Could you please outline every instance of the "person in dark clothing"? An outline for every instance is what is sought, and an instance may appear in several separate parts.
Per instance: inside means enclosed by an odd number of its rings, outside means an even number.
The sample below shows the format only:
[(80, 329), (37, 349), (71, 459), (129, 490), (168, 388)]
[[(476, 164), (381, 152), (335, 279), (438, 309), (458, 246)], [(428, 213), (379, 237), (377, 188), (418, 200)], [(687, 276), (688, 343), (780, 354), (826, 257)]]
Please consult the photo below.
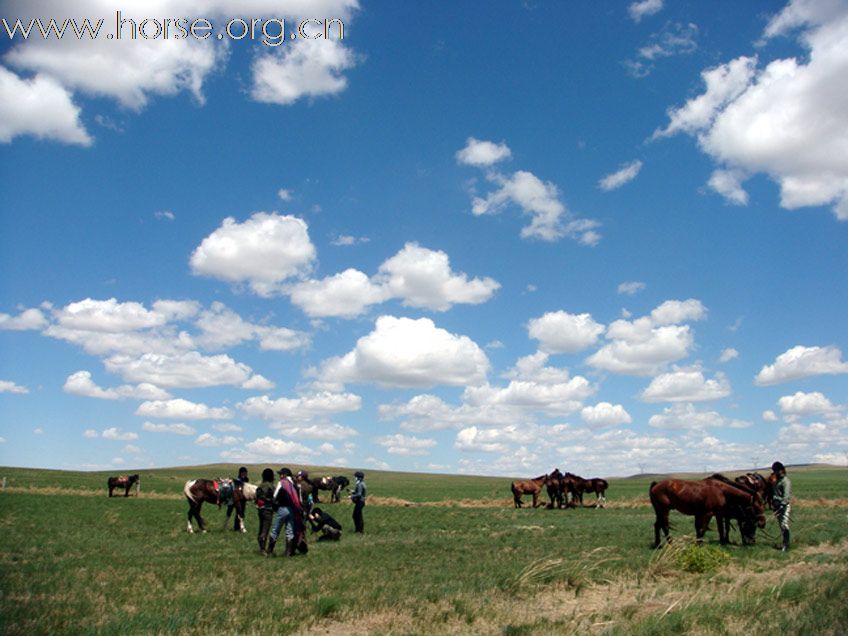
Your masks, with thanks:
[(337, 541), (341, 539), (342, 526), (330, 515), (319, 508), (314, 507), (308, 517), (313, 533), (320, 532), (322, 533), (317, 541)]
[(264, 468), (262, 475), (262, 481), (257, 489), (256, 496), (256, 503), (259, 519), (259, 529), (258, 538), (260, 555), (264, 556), (268, 556), (268, 541), (272, 522), (274, 515), (273, 503), (275, 487), (274, 480), (274, 471), (270, 468)]
[(781, 462), (777, 461), (772, 464), (772, 470), (776, 478), (776, 481), (773, 487), (773, 495), (772, 504), (775, 516), (778, 522), (782, 532), (782, 544), (781, 551), (785, 552), (789, 550), (790, 542), (790, 523), (791, 501), (792, 496), (791, 489), (791, 483), (788, 477), (786, 477), (786, 471), (784, 466)]
[(356, 481), (354, 491), (351, 495), (351, 500), (354, 504), (353, 517), (355, 528), (355, 533), (364, 534), (364, 523), (362, 511), (365, 505), (367, 489), (364, 480), (365, 475), (360, 470), (354, 473)]
[[(248, 469), (243, 466), (238, 469), (238, 476), (233, 480), (236, 487), (249, 482)], [(243, 520), (245, 516), (245, 511), (246, 505), (244, 500), (242, 499), (241, 504), (238, 508), (236, 518), (235, 516), (233, 530), (237, 531), (241, 530), (239, 517)], [(228, 516), (232, 511), (228, 510)]]

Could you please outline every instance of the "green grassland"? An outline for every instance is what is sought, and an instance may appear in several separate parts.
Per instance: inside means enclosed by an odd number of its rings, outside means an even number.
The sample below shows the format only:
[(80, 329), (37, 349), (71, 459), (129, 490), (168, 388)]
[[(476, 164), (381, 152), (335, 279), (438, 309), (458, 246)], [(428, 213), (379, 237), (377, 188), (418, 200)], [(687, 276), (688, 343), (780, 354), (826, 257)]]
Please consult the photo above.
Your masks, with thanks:
[[(793, 550), (784, 555), (773, 548), (778, 532), (772, 519), (754, 547), (719, 547), (715, 530), (708, 533), (704, 546), (689, 546), (693, 519), (672, 513), (672, 547), (652, 551), (653, 513), (647, 502), (648, 485), (657, 475), (610, 480), (608, 509), (513, 509), (507, 478), (412, 474), (368, 471), (369, 503), (365, 510), (366, 535), (354, 537), (349, 503), (324, 505), (346, 528), (341, 543), (312, 543), (308, 556), (265, 558), (257, 555), (255, 511), (249, 510), (247, 535), (223, 529), (224, 513), (207, 504), (202, 511), (211, 531), (190, 536), (185, 530), (187, 507), (180, 491), (186, 478), (234, 475), (237, 465), (216, 465), (143, 471), (140, 496), (106, 498), (106, 474), (0, 468), (8, 486), (0, 492), (0, 632), (7, 634), (154, 633), (215, 634), (319, 633), (362, 634), (476, 633), (487, 634), (603, 633), (608, 634), (726, 634), (767, 632), (845, 634), (848, 622), (848, 470), (816, 466), (789, 469), (797, 504), (793, 508)], [(309, 466), (310, 474), (349, 474), (353, 471)], [(249, 466), (254, 481), (263, 466)], [(689, 571), (692, 558), (701, 571)]]

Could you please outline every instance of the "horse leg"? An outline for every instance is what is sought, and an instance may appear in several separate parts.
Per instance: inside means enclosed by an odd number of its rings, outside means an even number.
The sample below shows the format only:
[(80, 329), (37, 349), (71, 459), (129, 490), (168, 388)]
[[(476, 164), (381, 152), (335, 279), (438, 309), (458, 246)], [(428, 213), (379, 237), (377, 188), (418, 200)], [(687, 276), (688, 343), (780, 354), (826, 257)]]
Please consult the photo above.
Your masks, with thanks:
[(189, 509), (187, 515), (187, 533), (193, 533), (193, 530), (191, 522), (193, 511), (193, 502), (189, 499)]
[(716, 514), (716, 520), (719, 532), (720, 544), (725, 546), (728, 542), (728, 533), (729, 519), (721, 515)]
[(202, 533), (207, 533), (206, 525), (200, 513), (202, 505), (202, 501), (195, 503), (192, 510), (195, 518), (198, 524), (199, 528)]
[(658, 510), (656, 512), (656, 520), (654, 525), (655, 533), (655, 539), (654, 548), (659, 548), (660, 544), (660, 530), (662, 530), (668, 542), (669, 538), (669, 528), (668, 511), (662, 512)]
[(128, 497), (130, 489), (130, 485), (127, 485), (125, 491), (125, 497)]

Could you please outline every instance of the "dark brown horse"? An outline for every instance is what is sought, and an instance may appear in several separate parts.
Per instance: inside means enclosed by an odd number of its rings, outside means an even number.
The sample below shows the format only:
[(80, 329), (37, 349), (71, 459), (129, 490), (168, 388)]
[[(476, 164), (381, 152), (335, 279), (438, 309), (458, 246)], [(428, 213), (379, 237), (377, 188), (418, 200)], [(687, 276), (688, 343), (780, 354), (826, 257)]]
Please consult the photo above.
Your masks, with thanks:
[(656, 515), (654, 547), (660, 547), (660, 530), (669, 540), (669, 512), (673, 509), (695, 518), (696, 537), (701, 540), (706, 532), (708, 521), (712, 516), (716, 516), (721, 544), (727, 544), (725, 517), (740, 519), (740, 525), (757, 523), (757, 515), (762, 515), (762, 505), (761, 500), (757, 511), (755, 497), (748, 492), (710, 479), (694, 481), (675, 479), (668, 479), (658, 482), (652, 482), (649, 491), (650, 499)]
[(514, 508), (520, 508), (524, 506), (521, 497), (524, 495), (532, 495), (532, 507), (535, 508), (539, 506), (539, 495), (543, 486), (547, 484), (548, 478), (547, 474), (528, 480), (516, 480), (512, 482), (511, 489), (514, 499)]
[(758, 492), (766, 504), (771, 508), (773, 497), (773, 487), (776, 480), (776, 475), (770, 474), (768, 478), (764, 477), (760, 473), (754, 472), (749, 472), (744, 475), (737, 476), (734, 481), (738, 484), (748, 487)]
[(594, 493), (596, 497), (595, 507), (604, 507), (606, 502), (605, 493), (608, 487), (608, 482), (600, 478), (585, 479), (577, 475), (568, 472), (564, 475), (570, 481), (573, 491), (573, 497), (572, 501), (574, 505), (584, 506), (583, 497), (584, 493)]
[(743, 505), (724, 518), (724, 529), (725, 537), (729, 539), (730, 523), (731, 519), (737, 519), (742, 537), (743, 544), (747, 545), (755, 543), (755, 533), (757, 527), (761, 528), (765, 527), (766, 520), (765, 518), (763, 501), (758, 491), (736, 480), (732, 481), (721, 473), (716, 473), (704, 479), (715, 484), (727, 494), (739, 494), (734, 491), (741, 490), (751, 498), (750, 504), (756, 519), (756, 527), (752, 518), (744, 513)]
[(136, 484), (136, 494), (137, 496), (140, 488), (140, 478), (138, 474), (126, 476), (109, 477), (107, 482), (108, 490), (108, 496), (113, 497), (113, 490), (117, 488), (125, 488), (125, 497), (127, 497), (132, 486)]
[(233, 505), (237, 515), (242, 508), (243, 499), (242, 482), (237, 480), (225, 479), (217, 480), (197, 479), (186, 481), (184, 488), (184, 493), (187, 499), (189, 506), (187, 518), (187, 532), (193, 533), (191, 519), (195, 518), (201, 532), (206, 532), (206, 524), (200, 514), (201, 509), (204, 502), (215, 504), (220, 508), (222, 504)]

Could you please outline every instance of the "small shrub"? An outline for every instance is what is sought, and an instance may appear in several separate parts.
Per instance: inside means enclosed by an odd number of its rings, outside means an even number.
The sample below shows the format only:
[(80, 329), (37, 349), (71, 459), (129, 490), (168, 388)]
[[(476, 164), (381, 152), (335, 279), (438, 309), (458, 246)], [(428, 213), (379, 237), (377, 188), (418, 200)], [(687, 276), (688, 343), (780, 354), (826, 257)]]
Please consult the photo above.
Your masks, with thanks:
[(322, 618), (328, 617), (336, 613), (341, 609), (342, 603), (341, 598), (334, 596), (321, 596), (316, 600), (314, 612), (317, 617)]
[(693, 544), (680, 551), (676, 556), (676, 564), (683, 570), (689, 572), (698, 573), (711, 572), (716, 570), (729, 561), (730, 557), (726, 552), (719, 548), (714, 546)]

